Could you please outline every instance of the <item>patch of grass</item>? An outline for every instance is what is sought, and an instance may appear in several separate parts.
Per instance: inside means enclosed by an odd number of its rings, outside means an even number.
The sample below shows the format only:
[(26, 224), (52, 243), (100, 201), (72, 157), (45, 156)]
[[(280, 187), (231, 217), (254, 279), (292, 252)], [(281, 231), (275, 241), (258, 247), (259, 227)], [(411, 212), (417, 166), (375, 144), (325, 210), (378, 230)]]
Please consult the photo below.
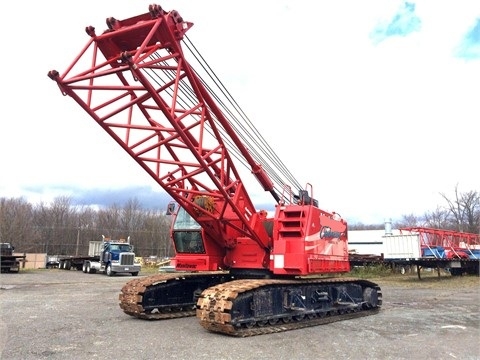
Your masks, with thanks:
[(351, 272), (350, 270), (349, 276), (354, 276), (360, 278), (382, 277), (391, 276), (393, 272), (392, 268), (383, 264), (373, 264), (375, 265), (362, 266), (358, 266), (352, 267)]
[(142, 265), (141, 272), (143, 274), (151, 274), (158, 273), (159, 269), (160, 268), (156, 265)]
[(423, 271), (422, 270), (420, 280), (415, 272), (403, 275), (399, 274), (394, 274), (390, 276), (383, 277), (377, 281), (385, 285), (392, 285), (398, 287), (404, 287), (441, 288), (475, 288), (479, 293), (480, 298), (480, 277), (476, 275), (452, 276), (447, 272), (441, 271), (439, 277), (437, 271)]

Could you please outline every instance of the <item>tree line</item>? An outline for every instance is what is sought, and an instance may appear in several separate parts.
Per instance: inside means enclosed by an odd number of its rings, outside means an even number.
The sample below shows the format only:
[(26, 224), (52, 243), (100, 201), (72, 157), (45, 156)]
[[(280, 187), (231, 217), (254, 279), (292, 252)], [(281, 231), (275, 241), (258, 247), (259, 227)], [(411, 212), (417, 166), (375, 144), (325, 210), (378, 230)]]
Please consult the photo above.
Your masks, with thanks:
[[(417, 215), (413, 213), (402, 215), (401, 219), (393, 222), (393, 228), (422, 227), (449, 230), (476, 234), (480, 234), (480, 193), (476, 191), (461, 192), (457, 184), (454, 189), (453, 197), (449, 197), (444, 193), (439, 193), (444, 205), (439, 205), (434, 211), (425, 211), (422, 215)], [(384, 228), (384, 224), (374, 224), (366, 225), (361, 223), (353, 224), (349, 224), (349, 229), (354, 230), (376, 230)]]
[[(0, 242), (11, 242), (18, 252), (39, 253), (46, 253), (50, 255), (88, 255), (89, 241), (100, 241), (102, 235), (115, 239), (125, 239), (129, 236), (137, 256), (148, 257), (148, 256), (169, 257), (174, 256), (174, 250), (170, 240), (170, 217), (163, 212), (144, 209), (137, 199), (133, 198), (122, 205), (114, 204), (105, 208), (97, 209), (87, 206), (73, 206), (71, 197), (57, 197), (49, 204), (42, 203), (34, 205), (21, 198), (0, 198)], [(394, 228), (411, 227), (426, 227), (480, 234), (480, 194), (476, 191), (460, 192), (456, 185), (453, 198), (441, 193), (444, 204), (431, 211), (426, 211), (423, 215), (407, 214), (392, 224)], [(364, 230), (383, 229), (384, 224), (358, 224), (349, 224), (349, 230)]]
[(89, 241), (101, 241), (103, 235), (112, 239), (126, 239), (130, 236), (130, 242), (134, 247), (136, 255), (144, 257), (148, 256), (169, 257), (174, 254), (170, 239), (169, 232), (171, 219), (161, 211), (145, 210), (136, 199), (128, 200), (123, 206), (115, 204), (103, 209), (94, 209), (88, 206), (73, 206), (71, 197), (57, 197), (49, 204), (41, 203), (34, 206), (23, 198), (0, 198), (0, 242), (11, 242), (16, 252), (39, 253), (46, 253), (50, 255), (88, 255)]

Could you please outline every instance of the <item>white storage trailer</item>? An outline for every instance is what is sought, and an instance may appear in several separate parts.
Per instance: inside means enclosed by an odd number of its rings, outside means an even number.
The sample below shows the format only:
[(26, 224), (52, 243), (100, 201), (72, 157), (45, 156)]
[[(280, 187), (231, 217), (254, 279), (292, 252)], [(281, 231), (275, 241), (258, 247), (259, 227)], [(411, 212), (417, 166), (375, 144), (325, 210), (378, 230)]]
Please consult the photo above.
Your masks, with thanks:
[(383, 236), (383, 256), (385, 260), (393, 260), (398, 259), (407, 260), (418, 259), (422, 256), (421, 251), (421, 242), (420, 235), (412, 233), (413, 234), (404, 234)]

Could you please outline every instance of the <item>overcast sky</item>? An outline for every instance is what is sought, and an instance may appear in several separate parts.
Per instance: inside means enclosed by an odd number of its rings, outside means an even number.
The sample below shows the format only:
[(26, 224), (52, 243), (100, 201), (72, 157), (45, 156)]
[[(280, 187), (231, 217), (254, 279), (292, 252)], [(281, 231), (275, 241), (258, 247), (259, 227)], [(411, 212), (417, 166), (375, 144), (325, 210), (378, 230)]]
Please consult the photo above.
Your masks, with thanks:
[[(457, 183), (460, 191), (480, 191), (479, 168), (480, 1), (356, 1), (246, 0), (234, 2), (217, 0), (189, 1), (158, 1), (165, 10), (177, 9), (184, 19), (195, 23), (188, 36), (238, 103), (298, 180), (312, 184), (321, 208), (339, 213), (350, 222), (380, 223), (387, 218), (398, 219), (405, 214), (422, 214), (445, 204), (440, 192), (452, 196)], [(2, 114), (0, 137), (0, 197), (23, 197), (32, 202), (49, 202), (59, 195), (81, 198), (84, 203), (106, 203), (106, 194), (122, 198), (155, 199), (164, 192), (72, 99), (61, 95), (56, 84), (46, 76), (49, 70), (64, 71), (88, 40), (84, 28), (91, 24), (99, 33), (106, 29), (105, 18), (123, 19), (147, 12), (150, 2), (117, 0), (70, 2), (27, 0), (2, 4), (0, 27), (4, 52), (2, 59)], [(247, 189), (252, 195), (263, 191), (257, 183)]]

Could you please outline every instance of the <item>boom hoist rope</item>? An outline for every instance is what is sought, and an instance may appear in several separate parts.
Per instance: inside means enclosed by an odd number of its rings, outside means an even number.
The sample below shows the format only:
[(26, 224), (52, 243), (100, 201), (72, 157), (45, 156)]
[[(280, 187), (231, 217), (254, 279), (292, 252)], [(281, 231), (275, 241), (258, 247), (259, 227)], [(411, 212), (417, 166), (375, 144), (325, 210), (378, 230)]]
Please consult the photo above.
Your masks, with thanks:
[[(290, 203), (291, 199), (285, 191), (286, 186), (292, 186), (291, 191), (296, 191), (303, 188), (300, 183), (287, 168), (275, 152), (270, 146), (238, 104), (187, 36), (185, 35), (182, 42), (188, 50), (192, 57), (203, 70), (204, 76), (195, 70), (197, 76), (198, 76), (204, 85), (214, 97), (220, 107), (224, 109), (224, 113), (230, 124), (248, 149), (254, 159), (260, 164), (271, 179), (274, 185), (275, 192), (283, 195), (281, 200), (285, 203)], [(186, 81), (181, 80), (180, 89), (178, 100), (179, 104), (183, 103), (186, 109), (196, 100), (192, 90)], [(219, 129), (224, 136), (224, 139), (229, 151), (243, 167), (250, 169), (249, 165), (233, 142), (229, 139), (224, 128), (219, 125)], [(166, 72), (159, 72), (149, 71), (148, 74), (152, 80), (158, 84), (162, 84), (173, 79), (173, 75), (170, 75)], [(199, 66), (191, 66), (195, 69)], [(212, 90), (213, 87), (219, 91)], [(163, 75), (167, 79), (162, 79)], [(209, 80), (204, 80), (207, 76)], [(222, 94), (221, 98), (218, 94)]]

